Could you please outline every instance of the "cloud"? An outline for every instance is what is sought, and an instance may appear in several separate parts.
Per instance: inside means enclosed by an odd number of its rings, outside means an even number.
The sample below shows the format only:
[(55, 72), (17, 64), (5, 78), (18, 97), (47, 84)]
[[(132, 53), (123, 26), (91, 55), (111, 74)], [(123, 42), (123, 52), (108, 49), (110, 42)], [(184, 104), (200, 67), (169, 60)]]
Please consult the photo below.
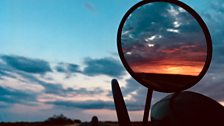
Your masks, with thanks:
[(0, 86), (0, 96), (1, 102), (7, 103), (10, 104), (21, 103), (23, 104), (34, 105), (36, 101), (37, 94), (36, 94), (33, 92), (26, 92), (12, 89)]
[[(46, 103), (51, 104), (52, 104), (56, 106), (61, 106), (65, 108), (82, 109), (103, 109), (114, 110), (115, 108), (114, 102), (112, 101), (93, 100), (79, 101), (64, 101), (56, 100), (58, 101), (48, 102)], [(142, 101), (140, 102), (138, 102), (126, 101), (126, 104), (129, 111), (135, 111), (144, 110), (144, 106)]]
[(58, 106), (62, 106), (68, 108), (72, 108), (87, 109), (114, 109), (114, 103), (110, 101), (103, 101), (97, 100), (95, 101), (80, 101), (82, 102), (77, 101), (73, 102), (74, 101), (59, 101), (49, 102), (47, 103), (52, 104)]
[(80, 66), (75, 64), (63, 63), (59, 63), (58, 65), (57, 63), (56, 70), (56, 71), (60, 72), (69, 73), (80, 73), (81, 71), (80, 70)]
[[(42, 64), (47, 63), (49, 66), (49, 63), (45, 61), (40, 60), (36, 60), (18, 56), (8, 56), (4, 55), (0, 57), (3, 61), (0, 66), (0, 72), (1, 78), (2, 80), (0, 84), (1, 86), (5, 86), (6, 85), (9, 90), (8, 93), (7, 90), (2, 91), (5, 95), (3, 96), (2, 94), (2, 98), (7, 98), (4, 96), (11, 93), (10, 91), (17, 91), (18, 88), (15, 88), (16, 85), (22, 85), (26, 86), (26, 90), (19, 90), (12, 95), (15, 95), (15, 97), (18, 92), (18, 94), (16, 98), (12, 97), (15, 99), (23, 99), (24, 96), (28, 93), (26, 92), (23, 97), (21, 93), (23, 91), (28, 91), (34, 94), (40, 96), (40, 94), (46, 95), (54, 95), (58, 97), (68, 97), (75, 96), (79, 95), (87, 97), (94, 95), (101, 95), (105, 93), (103, 88), (97, 87), (88, 88), (82, 87), (78, 87), (70, 86), (66, 87), (64, 82), (60, 82), (54, 77), (58, 77), (54, 71), (51, 71), (51, 73), (42, 75), (41, 76), (34, 74), (33, 75), (34, 71), (29, 71), (31, 70), (27, 68), (31, 68), (34, 69), (36, 73), (38, 68), (38, 73), (42, 73), (43, 73), (45, 69), (41, 69), (43, 68), (39, 66), (44, 66), (44, 65), (40, 65)], [(80, 72), (78, 73), (85, 76), (81, 70), (80, 71), (80, 66), (75, 64), (64, 63), (60, 63), (56, 65), (56, 70), (63, 72), (65, 72), (65, 77), (67, 72), (72, 72)], [(101, 69), (99, 69), (103, 71), (96, 71), (99, 73), (93, 73), (99, 75), (100, 73), (105, 75), (103, 70), (107, 68), (104, 66), (104, 63), (117, 67), (121, 67), (121, 66), (115, 59), (114, 61), (108, 58), (109, 59), (100, 59), (96, 60), (96, 62), (92, 59), (88, 61), (88, 65), (92, 65), (91, 63), (96, 63), (94, 64), (95, 66), (98, 62), (102, 67), (106, 68)], [(40, 93), (36, 94), (32, 92), (34, 87), (38, 86), (42, 88), (36, 92), (36, 93)], [(28, 65), (24, 69), (19, 66), (24, 64)], [(33, 101), (25, 98), (24, 99), (24, 100), (28, 103)], [(48, 77), (53, 78), (50, 80), (44, 79), (46, 78), (44, 77)], [(86, 70), (87, 69), (89, 69), (93, 66), (87, 66)], [(7, 79), (7, 85), (2, 83), (6, 82)], [(116, 76), (120, 76), (119, 72)], [(34, 101), (37, 98), (33, 98)], [(110, 71), (109, 73), (105, 72), (110, 75)], [(41, 64), (38, 66), (36, 64)], [(59, 67), (61, 67), (60, 71)], [(16, 84), (13, 83), (18, 83)]]
[[(63, 83), (59, 83), (55, 82), (56, 83), (50, 82), (46, 82), (48, 81), (41, 80), (34, 76), (33, 75), (19, 72), (20, 73), (16, 73), (18, 74), (24, 78), (25, 80), (31, 84), (39, 85), (43, 86), (44, 89), (42, 93), (49, 94), (53, 94), (59, 96), (67, 96), (73, 94), (85, 95), (89, 95), (100, 94), (104, 92), (105, 91), (101, 88), (89, 88), (91, 89), (83, 88), (70, 88), (72, 87), (65, 88), (63, 85)], [(29, 86), (28, 84), (27, 86)]]
[(41, 80), (40, 80), (37, 78), (35, 76), (22, 73), (19, 74), (22, 76), (32, 84), (36, 84), (40, 85), (44, 87), (44, 93), (49, 94), (54, 94), (58, 96), (67, 96), (69, 94), (77, 94), (84, 93), (88, 94), (95, 93), (99, 93), (103, 91), (99, 88), (94, 90), (90, 90), (83, 88), (78, 89), (70, 88), (65, 88), (64, 89), (63, 84), (59, 83), (54, 83), (48, 82)]
[[(2, 76), (9, 76), (9, 74), (3, 70), (0, 69), (0, 79), (2, 79)], [(1, 64), (0, 63), (0, 65), (1, 65)]]
[[(31, 87), (31, 85), (41, 85), (44, 89), (37, 92), (36, 93), (29, 90), (28, 91), (24, 90), (19, 90), (15, 89), (12, 87), (2, 87), (2, 83), (0, 83), (1, 87), (0, 88), (0, 97), (1, 101), (0, 106), (8, 108), (12, 106), (8, 106), (6, 105), (20, 104), (32, 106), (33, 105), (38, 105), (38, 103), (51, 104), (48, 102), (39, 101), (39, 98), (43, 98), (41, 96), (47, 95), (54, 96), (56, 97), (55, 105), (61, 104), (59, 105), (62, 106), (62, 103), (60, 103), (61, 98), (62, 99), (71, 99), (71, 97), (82, 96), (89, 97), (95, 95), (101, 95), (104, 93), (104, 89), (103, 89), (99, 87), (95, 88), (91, 88), (77, 87), (78, 88), (70, 87), (64, 87), (63, 83), (54, 82), (50, 82), (43, 79), (39, 79), (36, 75), (30, 74), (26, 72), (20, 71), (12, 67), (8, 67), (8, 64), (5, 64), (5, 67), (3, 64), (4, 71), (2, 72), (8, 73), (13, 72), (13, 79), (13, 80), (17, 80), (16, 83), (20, 83), (22, 81), (28, 87)], [(99, 110), (101, 106), (107, 106), (107, 102), (100, 102), (96, 101), (91, 101), (90, 103), (96, 107), (94, 108), (99, 108)], [(82, 108), (78, 106), (83, 106), (83, 109), (88, 108), (88, 104), (85, 104), (88, 102), (78, 102), (76, 106), (78, 108), (82, 109)], [(9, 78), (11, 78), (12, 76), (9, 76), (5, 73), (3, 77), (2, 75), (2, 79)], [(70, 71), (74, 71), (74, 66), (70, 64)], [(55, 99), (50, 97), (47, 99), (44, 98), (44, 100), (49, 101), (53, 100)], [(74, 102), (73, 105), (75, 105), (75, 104), (74, 100), (70, 102)], [(11, 81), (9, 84), (7, 85), (11, 85)], [(110, 103), (110, 106), (112, 106), (112, 103)], [(57, 98), (60, 98), (60, 100), (58, 99)]]
[[(126, 82), (125, 86), (122, 86), (122, 88), (120, 83), (120, 85), (121, 91), (125, 101), (125, 103), (127, 107), (128, 111), (140, 111), (144, 110), (145, 106), (146, 97), (148, 89), (139, 83), (134, 79), (133, 78), (129, 78), (124, 81)], [(162, 93), (154, 91), (153, 90), (153, 95), (152, 99), (151, 104), (154, 104), (169, 94), (171, 93)], [(113, 99), (112, 94), (112, 92), (109, 92), (107, 95)]]
[(98, 94), (98, 95), (104, 92), (104, 90), (100, 88), (86, 89), (88, 88), (64, 88), (62, 85), (58, 84), (54, 84), (43, 82), (45, 83), (40, 84), (43, 85), (45, 87), (45, 91), (43, 91), (47, 94), (53, 94), (58, 96), (62, 96), (65, 97), (69, 95), (86, 95), (90, 96)]
[(105, 75), (107, 75), (111, 77), (120, 77), (125, 74), (125, 71), (123, 67), (119, 61), (113, 58), (109, 58), (110, 57), (106, 58), (102, 58), (98, 59), (86, 58), (84, 61), (84, 62), (86, 66), (83, 71), (83, 74), (90, 76)]
[(224, 99), (224, 91), (223, 93), (224, 87), (224, 82), (223, 78), (224, 72), (222, 71), (223, 72), (218, 72), (216, 73), (212, 72), (208, 72), (202, 80), (197, 84), (191, 88), (188, 90), (190, 90), (201, 93), (210, 97), (214, 99), (215, 100), (219, 101), (223, 101)]
[(87, 1), (84, 5), (85, 8), (90, 11), (95, 11), (96, 8), (95, 7), (92, 3), (88, 2)]
[(223, 24), (224, 16), (223, 18), (224, 13), (223, 9), (224, 3), (220, 0), (216, 0), (218, 1), (211, 2), (207, 2), (208, 7), (204, 10), (199, 12), (204, 20), (210, 32), (212, 38), (213, 50), (213, 55), (210, 67), (207, 73), (200, 82), (190, 89), (188, 90), (192, 90), (201, 93), (210, 97), (218, 101), (223, 101), (224, 99), (224, 91), (223, 93), (224, 87), (224, 81), (223, 77), (224, 73), (224, 56), (223, 58), (224, 50), (224, 38), (223, 34), (224, 34)]
[(132, 78), (128, 79), (126, 81), (126, 86), (122, 88), (122, 92), (124, 96), (126, 96), (134, 92), (139, 90), (144, 89), (144, 87), (134, 79)]
[(104, 90), (100, 88), (89, 89), (85, 88), (73, 89), (75, 88), (72, 89), (71, 87), (70, 89), (72, 92), (71, 93), (79, 94), (84, 95), (91, 95), (100, 94), (104, 92)]
[(223, 22), (222, 22), (224, 19), (223, 15), (224, 13), (223, 8), (224, 4), (223, 1), (219, 0), (216, 1), (208, 3), (208, 8), (212, 8), (210, 9), (206, 9), (205, 11), (201, 12), (201, 15), (205, 22), (206, 23), (211, 35), (213, 44), (213, 54), (211, 66), (211, 71), (217, 72), (215, 71), (219, 70), (218, 71), (223, 69), (224, 60), (223, 56), (224, 52), (224, 38), (223, 33), (224, 35)]
[(29, 73), (44, 74), (47, 72), (51, 72), (51, 67), (50, 69), (49, 63), (43, 60), (36, 59), (32, 59), (24, 57), (18, 56), (8, 55), (4, 55), (0, 57), (4, 62), (6, 62), (7, 65), (17, 70)]
[[(125, 101), (127, 105), (127, 107), (130, 111), (143, 110), (144, 110), (145, 102), (148, 89), (148, 88), (145, 87), (132, 78), (130, 78), (126, 80), (126, 84), (127, 83), (124, 87), (121, 88), (123, 96), (127, 99)], [(154, 104), (164, 97), (170, 93), (162, 93), (154, 91), (153, 90), (153, 94), (151, 104)]]
[(8, 108), (11, 104), (3, 101), (0, 101), (0, 108)]
[(68, 67), (67, 68), (69, 72), (80, 72), (79, 67), (78, 65), (72, 64), (68, 64)]

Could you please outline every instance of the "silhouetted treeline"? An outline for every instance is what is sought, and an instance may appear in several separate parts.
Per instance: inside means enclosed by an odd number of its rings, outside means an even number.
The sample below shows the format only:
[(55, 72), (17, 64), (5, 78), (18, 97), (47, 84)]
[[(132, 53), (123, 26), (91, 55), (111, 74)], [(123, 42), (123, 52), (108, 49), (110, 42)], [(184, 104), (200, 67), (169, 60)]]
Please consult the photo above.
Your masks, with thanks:
[(79, 120), (73, 120), (67, 117), (62, 114), (58, 115), (55, 115), (51, 117), (50, 117), (45, 121), (44, 122), (44, 123), (49, 125), (52, 124), (52, 125), (57, 124), (70, 124), (77, 123), (81, 123), (81, 121)]
[[(118, 122), (110, 121), (104, 121), (104, 122), (97, 120), (99, 119), (95, 116), (93, 116), (92, 120), (89, 121), (91, 122), (82, 122), (78, 119), (71, 119), (67, 117), (62, 114), (58, 115), (54, 115), (51, 117), (50, 117), (44, 121), (40, 122), (23, 122), (25, 121), (17, 122), (0, 122), (0, 126), (70, 126), (68, 125), (77, 126), (118, 126)], [(141, 126), (143, 125), (139, 122), (132, 122), (131, 126)]]
[(20, 122), (0, 122), (0, 126), (60, 126), (72, 124), (80, 124), (81, 122), (80, 120), (76, 119), (74, 119), (74, 120), (67, 117), (62, 114), (58, 115), (54, 115), (51, 117), (49, 117), (49, 118), (42, 122), (22, 122), (24, 121)]

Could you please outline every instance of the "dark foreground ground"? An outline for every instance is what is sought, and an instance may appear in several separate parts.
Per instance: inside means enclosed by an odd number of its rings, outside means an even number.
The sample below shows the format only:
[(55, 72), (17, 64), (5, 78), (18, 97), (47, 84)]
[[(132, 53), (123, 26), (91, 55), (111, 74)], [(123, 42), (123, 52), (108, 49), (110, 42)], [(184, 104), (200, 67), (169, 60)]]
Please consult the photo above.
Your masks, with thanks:
[[(91, 124), (87, 122), (80, 123), (66, 124), (47, 124), (40, 122), (30, 123), (20, 122), (18, 123), (0, 123), (0, 126), (91, 126)], [(118, 123), (116, 122), (99, 122), (99, 126), (118, 126)], [(140, 122), (132, 122), (132, 126), (142, 126)]]

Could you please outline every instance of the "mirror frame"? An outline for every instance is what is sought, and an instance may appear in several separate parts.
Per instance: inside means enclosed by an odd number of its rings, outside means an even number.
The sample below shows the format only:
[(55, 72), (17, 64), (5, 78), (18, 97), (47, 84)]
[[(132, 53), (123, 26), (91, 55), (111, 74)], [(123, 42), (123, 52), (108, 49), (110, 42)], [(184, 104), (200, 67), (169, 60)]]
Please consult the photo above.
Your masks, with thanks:
[[(165, 92), (169, 93), (172, 92), (176, 92), (187, 89), (198, 83), (203, 77), (206, 73), (210, 65), (212, 57), (212, 42), (210, 34), (208, 29), (205, 23), (201, 17), (200, 18), (199, 14), (190, 7), (184, 3), (179, 1), (169, 0), (145, 0), (138, 3), (129, 9), (126, 13), (122, 19), (118, 29), (117, 36), (117, 46), (119, 55), (122, 62), (126, 69), (133, 78), (141, 84), (148, 88), (150, 88), (153, 90), (155, 90), (161, 92)], [(183, 8), (184, 9), (193, 16), (200, 25), (204, 33), (207, 44), (207, 56), (205, 62), (205, 64), (202, 70), (195, 80), (190, 84), (185, 86), (181, 89), (173, 90), (165, 89), (161, 89), (157, 88), (152, 85), (148, 84), (145, 84), (140, 77), (136, 76), (135, 73), (128, 64), (128, 63), (125, 59), (122, 48), (122, 43), (121, 45), (122, 39), (121, 41), (123, 27), (130, 14), (134, 11), (139, 7), (146, 4), (152, 3), (155, 2), (164, 2), (178, 6)], [(149, 81), (150, 83), (150, 80)]]

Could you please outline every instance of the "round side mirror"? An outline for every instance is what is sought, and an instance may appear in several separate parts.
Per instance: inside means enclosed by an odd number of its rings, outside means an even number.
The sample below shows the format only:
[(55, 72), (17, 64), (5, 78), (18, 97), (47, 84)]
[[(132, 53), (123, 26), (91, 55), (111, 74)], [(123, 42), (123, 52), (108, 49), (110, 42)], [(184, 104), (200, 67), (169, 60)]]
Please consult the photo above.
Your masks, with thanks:
[(182, 2), (169, 0), (154, 0), (150, 1), (144, 1), (140, 2), (131, 8), (124, 16), (120, 24), (117, 36), (118, 51), (122, 62), (127, 70), (131, 75), (134, 78), (140, 83), (146, 87), (161, 92), (174, 92), (187, 89), (196, 84), (205, 74), (210, 64), (212, 53), (212, 47), (210, 34), (205, 24), (199, 15), (191, 8)]

